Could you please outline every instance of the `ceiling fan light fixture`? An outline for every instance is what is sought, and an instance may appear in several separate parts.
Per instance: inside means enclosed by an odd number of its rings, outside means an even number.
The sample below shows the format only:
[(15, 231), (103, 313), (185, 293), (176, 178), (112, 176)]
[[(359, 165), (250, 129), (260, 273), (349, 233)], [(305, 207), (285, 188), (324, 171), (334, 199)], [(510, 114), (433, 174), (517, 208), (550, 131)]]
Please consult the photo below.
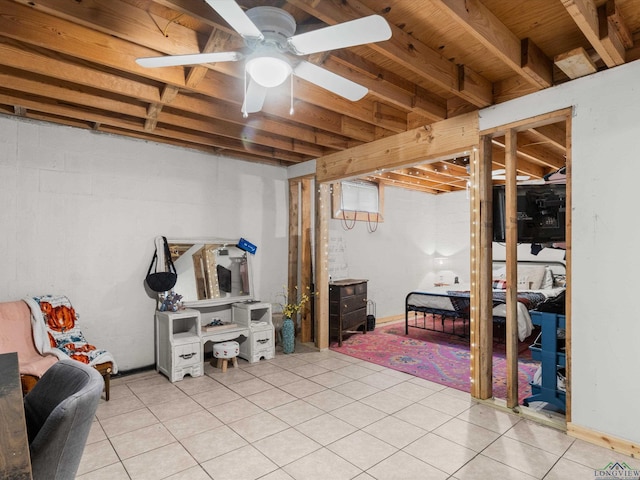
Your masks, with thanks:
[(292, 71), (291, 66), (284, 55), (274, 54), (256, 56), (248, 60), (246, 64), (246, 71), (256, 83), (267, 88), (279, 86), (291, 75)]

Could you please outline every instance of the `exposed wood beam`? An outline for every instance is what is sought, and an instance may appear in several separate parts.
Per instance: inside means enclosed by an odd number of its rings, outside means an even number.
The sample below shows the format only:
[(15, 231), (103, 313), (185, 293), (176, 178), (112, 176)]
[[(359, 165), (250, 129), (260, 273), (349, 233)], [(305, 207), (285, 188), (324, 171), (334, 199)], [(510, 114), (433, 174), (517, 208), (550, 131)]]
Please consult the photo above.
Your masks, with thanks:
[(606, 18), (608, 19), (609, 27), (616, 30), (624, 47), (627, 49), (633, 48), (634, 44), (633, 36), (616, 3), (615, 0), (607, 0), (605, 7)]
[[(537, 164), (549, 167), (555, 170), (559, 169), (565, 165), (565, 157), (539, 145), (531, 145), (522, 135), (518, 135), (518, 146), (517, 144), (518, 157), (527, 159)], [(504, 137), (493, 137), (493, 143), (501, 148), (505, 148), (505, 141)]]
[[(0, 51), (4, 64), (20, 70), (32, 71), (49, 79), (48, 83), (55, 85), (60, 81), (71, 82), (94, 89), (115, 93), (120, 98), (130, 98), (133, 104), (142, 103), (161, 103), (162, 93), (156, 87), (91, 68), (90, 66), (82, 67), (61, 59), (50, 57), (36, 48), (22, 50), (11, 44), (9, 40), (0, 41)], [(263, 117), (256, 121), (250, 121), (251, 125), (266, 133), (283, 134), (299, 142), (309, 143), (335, 150), (340, 150), (352, 147), (358, 144), (346, 137), (324, 131), (322, 122), (329, 119), (321, 118), (314, 127), (307, 127), (291, 123), (283, 124), (270, 117)], [(172, 108), (195, 114), (208, 116), (212, 118), (223, 118), (230, 123), (245, 126), (246, 122), (238, 113), (236, 106), (228, 103), (195, 96), (178, 95), (172, 102)], [(98, 107), (105, 98), (93, 96), (94, 105)], [(333, 130), (341, 128), (332, 123)], [(168, 90), (164, 88), (165, 95)], [(369, 138), (373, 138), (372, 132)]]
[(382, 139), (347, 150), (328, 155), (317, 160), (316, 167), (316, 174), (319, 182), (326, 182), (348, 177), (356, 177), (382, 169), (389, 170), (453, 155), (470, 150), (478, 143), (478, 114), (474, 112), (438, 122), (431, 125), (404, 132), (392, 137)]
[[(229, 43), (230, 35), (220, 29), (214, 28), (201, 52), (202, 53), (208, 53), (220, 51), (225, 51)], [(190, 68), (190, 69), (185, 82), (187, 88), (192, 88), (198, 85), (208, 71), (208, 67), (202, 65), (198, 65)]]
[(625, 64), (625, 48), (616, 25), (610, 22), (606, 12), (606, 6), (604, 5), (598, 8), (599, 33), (602, 44), (612, 60), (616, 65)]
[[(0, 30), (4, 35), (14, 39), (44, 48), (55, 48), (58, 52), (81, 59), (99, 63), (104, 66), (121, 70), (134, 75), (182, 88), (188, 88), (192, 91), (233, 103), (238, 106), (236, 117), (241, 120), (240, 107), (243, 101), (242, 83), (227, 75), (212, 71), (197, 86), (189, 88), (186, 84), (185, 68), (179, 67), (160, 69), (149, 69), (138, 66), (135, 62), (136, 58), (156, 55), (157, 51), (147, 49), (116, 37), (115, 33), (108, 35), (59, 18), (52, 25), (52, 18), (36, 10), (21, 6), (7, 0), (0, 0), (0, 4), (11, 3), (13, 16), (0, 16)], [(355, 110), (348, 108), (347, 100), (324, 96), (324, 101), (319, 101), (316, 94), (315, 105), (303, 105), (305, 100), (298, 100), (296, 107), (296, 121), (303, 123), (308, 119), (312, 126), (322, 128), (318, 123), (324, 123), (325, 130), (340, 134), (340, 131), (332, 130), (326, 120), (334, 114), (336, 121), (332, 124), (340, 126), (345, 108), (359, 117), (352, 121), (363, 122), (356, 131), (361, 134), (368, 133), (358, 138), (364, 142), (376, 138), (376, 129), (374, 119), (372, 102), (359, 101)], [(290, 117), (288, 108), (271, 108), (266, 103), (262, 113), (281, 117), (284, 121)], [(309, 113), (305, 118), (300, 115), (301, 110)], [(301, 88), (298, 92), (307, 92), (307, 88)], [(277, 92), (270, 92), (274, 98)]]
[[(458, 65), (442, 56), (437, 52), (394, 25), (390, 25), (392, 32), (392, 37), (388, 41), (375, 43), (368, 45), (372, 49), (389, 58), (393, 59), (404, 67), (429, 80), (453, 94), (457, 95), (478, 106), (484, 107), (492, 103), (491, 84), (479, 74), (468, 69), (463, 70), (463, 75), (473, 77), (468, 80), (468, 84), (476, 87), (464, 90), (460, 88)], [(288, 0), (288, 2), (331, 25), (344, 22), (376, 13), (356, 0), (345, 2), (338, 0), (328, 0), (321, 2), (314, 0)]]
[[(233, 124), (216, 119), (193, 115), (190, 120), (185, 120), (184, 116), (179, 116), (174, 113), (160, 113), (162, 109), (153, 107), (162, 104), (152, 103), (147, 110), (135, 103), (129, 103), (106, 97), (98, 96), (93, 91), (85, 92), (78, 89), (72, 90), (51, 82), (47, 83), (0, 73), (0, 82), (6, 88), (27, 93), (34, 96), (45, 93), (72, 108), (74, 104), (79, 112), (83, 111), (104, 112), (114, 111), (119, 113), (118, 117), (112, 117), (115, 122), (121, 117), (145, 119), (144, 130), (151, 133), (160, 119), (168, 126), (198, 130), (222, 137), (236, 138), (240, 137), (244, 139), (243, 143), (260, 145), (268, 147), (291, 151), (311, 157), (317, 157), (329, 152), (311, 143), (307, 144), (291, 138), (287, 138), (280, 135), (269, 134), (245, 125)], [(169, 100), (175, 93), (171, 87), (166, 87), (164, 99)], [(148, 128), (152, 123), (154, 128)], [(100, 123), (109, 123), (107, 120)]]
[(154, 103), (150, 104), (147, 110), (147, 117), (144, 127), (146, 131), (152, 131), (156, 127), (158, 116), (162, 109), (164, 104), (172, 102), (178, 94), (179, 88), (168, 85), (163, 89), (159, 103)]
[[(447, 116), (446, 100), (433, 94), (427, 95), (421, 94), (419, 88), (415, 84), (406, 82), (397, 75), (347, 51), (340, 52), (328, 55), (322, 66), (333, 72), (348, 78), (368, 88), (371, 95), (406, 110), (412, 110), (416, 113), (424, 115), (433, 120), (442, 120)], [(358, 77), (353, 76), (353, 72), (359, 73)]]
[(610, 29), (608, 26), (607, 16), (605, 8), (598, 9), (594, 0), (562, 0), (563, 4), (587, 39), (597, 52), (605, 63), (610, 68), (625, 62), (625, 54), (623, 45), (618, 33), (617, 29)]
[(479, 0), (437, 0), (433, 2), (449, 14), (453, 19), (487, 48), (487, 49), (530, 83), (540, 88), (545, 88), (552, 85), (552, 63), (528, 38), (521, 46), (521, 40), (514, 34)]
[(585, 50), (581, 47), (569, 51), (555, 56), (554, 58), (555, 65), (559, 68), (571, 79), (577, 78), (597, 72), (597, 67)]
[(531, 83), (536, 84), (542, 88), (546, 88), (553, 85), (553, 63), (530, 38), (526, 38), (521, 41), (522, 51), (522, 71), (531, 79)]
[[(187, 139), (191, 142), (224, 148), (234, 151), (247, 152), (257, 155), (261, 155), (267, 158), (281, 158), (292, 163), (296, 163), (307, 160), (308, 157), (282, 150), (249, 143), (234, 139), (205, 133), (200, 133), (183, 129), (176, 129), (164, 127), (157, 127), (152, 133), (160, 138), (164, 136)], [(84, 108), (67, 105), (47, 103), (40, 99), (29, 100), (21, 99), (21, 103), (32, 112), (43, 112), (53, 115), (75, 119), (83, 119), (87, 126), (92, 123), (115, 126), (127, 131), (151, 133), (145, 131), (143, 125), (135, 119), (127, 118), (123, 116), (114, 117), (106, 113), (100, 112), (88, 107)], [(0, 103), (13, 104), (17, 102), (18, 98), (0, 92)]]
[(501, 103), (535, 92), (539, 89), (520, 76), (514, 76), (501, 81), (499, 81), (494, 83), (494, 103)]
[[(410, 186), (416, 189), (426, 189), (435, 193), (442, 192), (449, 192), (461, 189), (453, 187), (449, 184), (442, 183), (432, 180), (430, 180), (418, 174), (404, 174), (403, 170), (388, 172), (373, 176), (387, 184), (394, 186), (399, 186), (406, 187)], [(452, 179), (447, 179), (448, 182), (455, 183)], [(460, 180), (455, 180), (460, 184)]]
[(545, 125), (530, 129), (527, 131), (541, 137), (550, 143), (554, 147), (563, 152), (566, 153), (566, 132), (564, 124), (551, 124), (549, 125)]

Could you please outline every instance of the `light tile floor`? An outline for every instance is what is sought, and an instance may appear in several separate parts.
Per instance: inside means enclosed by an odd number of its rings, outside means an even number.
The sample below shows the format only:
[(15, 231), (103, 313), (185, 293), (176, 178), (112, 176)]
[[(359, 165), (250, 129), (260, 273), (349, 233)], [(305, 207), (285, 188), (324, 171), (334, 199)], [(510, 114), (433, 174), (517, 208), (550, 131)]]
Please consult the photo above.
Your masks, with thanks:
[(594, 469), (603, 469), (609, 462), (624, 461), (633, 468), (640, 468), (637, 460), (570, 437), (557, 430), (473, 401), (469, 394), (331, 351), (320, 352), (298, 345), (296, 353), (253, 364), (240, 360), (238, 368), (222, 373), (205, 362), (205, 375), (197, 378), (186, 377), (173, 385), (155, 370), (112, 380), (110, 402), (101, 400), (78, 473), (77, 480), (118, 479), (310, 480), (373, 479), (383, 480), (444, 479), (458, 480), (511, 479), (595, 479)]

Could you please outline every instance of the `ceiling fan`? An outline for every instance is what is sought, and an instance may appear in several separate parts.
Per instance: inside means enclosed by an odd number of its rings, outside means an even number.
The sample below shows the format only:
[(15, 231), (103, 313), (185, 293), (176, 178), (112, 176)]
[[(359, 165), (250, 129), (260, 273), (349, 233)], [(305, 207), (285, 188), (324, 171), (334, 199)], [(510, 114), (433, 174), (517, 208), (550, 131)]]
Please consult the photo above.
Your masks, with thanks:
[(287, 54), (299, 56), (386, 40), (391, 37), (391, 30), (386, 20), (377, 14), (296, 35), (296, 22), (292, 15), (280, 8), (265, 6), (254, 7), (244, 12), (235, 0), (205, 0), (209, 5), (241, 35), (252, 53), (248, 55), (235, 51), (139, 58), (135, 62), (144, 67), (161, 67), (233, 61), (240, 61), (246, 57), (244, 99), (242, 112), (245, 117), (250, 113), (259, 112), (262, 108), (268, 88), (279, 86), (291, 75), (295, 75), (309, 82), (352, 101), (360, 100), (369, 92), (366, 87), (304, 60), (292, 61)]

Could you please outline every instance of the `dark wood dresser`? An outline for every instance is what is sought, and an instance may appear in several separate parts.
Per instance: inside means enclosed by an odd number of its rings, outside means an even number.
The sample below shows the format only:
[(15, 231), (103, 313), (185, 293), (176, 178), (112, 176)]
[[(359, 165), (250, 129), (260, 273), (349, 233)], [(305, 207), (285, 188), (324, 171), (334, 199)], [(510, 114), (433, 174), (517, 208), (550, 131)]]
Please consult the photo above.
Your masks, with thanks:
[(342, 344), (342, 337), (344, 332), (349, 331), (356, 331), (358, 327), (363, 326), (362, 332), (366, 334), (367, 310), (367, 284), (368, 280), (356, 279), (337, 280), (329, 283), (329, 340), (337, 338), (340, 347)]

